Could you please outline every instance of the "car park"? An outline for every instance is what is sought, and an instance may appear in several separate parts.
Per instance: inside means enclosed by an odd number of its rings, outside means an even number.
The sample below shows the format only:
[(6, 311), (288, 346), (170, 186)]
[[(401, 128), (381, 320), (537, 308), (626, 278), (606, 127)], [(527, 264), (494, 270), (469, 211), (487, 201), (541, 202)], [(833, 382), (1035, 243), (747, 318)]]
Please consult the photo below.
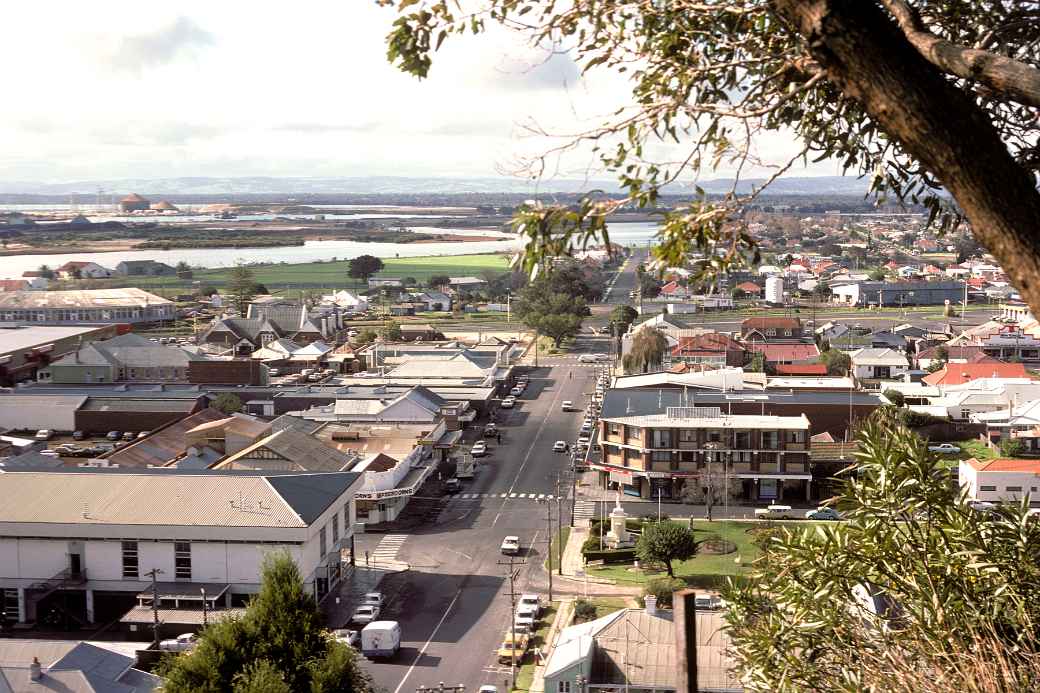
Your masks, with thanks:
[(380, 607), (374, 605), (364, 604), (355, 609), (351, 617), (352, 622), (360, 624), (368, 624), (378, 619), (380, 611)]
[(958, 454), (961, 450), (959, 446), (951, 443), (943, 443), (941, 444), (931, 445), (927, 446), (929, 451), (941, 454)]
[(556, 441), (553, 445), (552, 452), (567, 452), (567, 443), (564, 441)]
[(819, 509), (806, 511), (805, 515), (806, 519), (821, 521), (836, 521), (841, 519), (840, 513), (835, 509), (828, 507), (820, 507)]
[(488, 451), (486, 443), (482, 440), (478, 440), (472, 447), (470, 452), (473, 457), (481, 457), (486, 455)]
[(515, 555), (519, 553), (520, 547), (519, 536), (511, 535), (505, 537), (501, 545), (501, 553), (508, 555)]
[(756, 519), (793, 519), (795, 516), (791, 506), (785, 505), (774, 504), (763, 508), (757, 508), (754, 512)]

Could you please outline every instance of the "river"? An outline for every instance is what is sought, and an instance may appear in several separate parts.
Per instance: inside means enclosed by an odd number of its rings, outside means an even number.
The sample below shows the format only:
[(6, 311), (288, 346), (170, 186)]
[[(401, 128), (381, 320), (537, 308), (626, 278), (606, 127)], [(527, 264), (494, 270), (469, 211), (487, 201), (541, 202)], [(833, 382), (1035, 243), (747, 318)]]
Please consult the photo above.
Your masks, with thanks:
[[(153, 260), (173, 266), (182, 261), (195, 268), (213, 268), (255, 263), (281, 263), (296, 264), (336, 258), (341, 260), (367, 254), (382, 258), (478, 254), (518, 250), (522, 244), (513, 235), (492, 231), (427, 227), (412, 227), (417, 232), (487, 237), (491, 236), (502, 237), (497, 241), (478, 241), (411, 243), (377, 243), (336, 240), (310, 241), (301, 246), (253, 248), (221, 248), (121, 251), (94, 253), (46, 254), (0, 256), (0, 278), (17, 278), (25, 271), (37, 269), (45, 263), (52, 269), (70, 261), (93, 262), (112, 269), (120, 262), (131, 260)], [(656, 234), (657, 224), (652, 222), (618, 222), (610, 225), (611, 241), (622, 245), (645, 244)]]

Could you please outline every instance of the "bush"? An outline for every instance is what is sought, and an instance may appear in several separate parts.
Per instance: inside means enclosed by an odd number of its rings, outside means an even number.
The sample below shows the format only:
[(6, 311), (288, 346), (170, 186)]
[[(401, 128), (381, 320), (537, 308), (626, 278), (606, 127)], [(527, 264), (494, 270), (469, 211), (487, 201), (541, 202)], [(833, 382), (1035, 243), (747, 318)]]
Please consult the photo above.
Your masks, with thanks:
[(683, 580), (676, 578), (655, 578), (647, 582), (644, 587), (643, 592), (644, 597), (650, 595), (656, 596), (658, 607), (671, 607), (673, 602), (673, 592), (686, 588), (686, 584)]
[(595, 619), (597, 611), (595, 605), (588, 601), (583, 599), (577, 599), (574, 603), (574, 623), (581, 623)]
[(1020, 456), (1024, 451), (1025, 447), (1021, 440), (1014, 438), (1003, 438), (999, 444), (999, 450), (1002, 457), (1013, 458)]
[(581, 550), (582, 554), (586, 554), (600, 551), (600, 540), (598, 534), (597, 535), (588, 537), (583, 544)]
[(636, 552), (634, 548), (625, 548), (627, 549), (609, 550), (599, 550), (583, 552), (583, 555), (586, 561), (602, 561), (606, 564), (630, 563), (636, 560)]

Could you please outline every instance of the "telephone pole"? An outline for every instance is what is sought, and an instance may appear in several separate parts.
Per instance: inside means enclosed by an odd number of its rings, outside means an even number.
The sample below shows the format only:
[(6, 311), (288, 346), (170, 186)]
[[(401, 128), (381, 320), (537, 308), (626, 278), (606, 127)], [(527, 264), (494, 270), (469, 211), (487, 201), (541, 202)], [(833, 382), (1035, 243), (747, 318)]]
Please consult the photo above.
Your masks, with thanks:
[(153, 643), (157, 650), (160, 640), (159, 600), (157, 582), (157, 576), (164, 572), (156, 567), (144, 574), (152, 578), (152, 594), (153, 602), (152, 606), (153, 614)]
[(510, 557), (508, 561), (498, 561), (499, 565), (508, 566), (510, 585), (510, 595), (511, 607), (510, 611), (511, 655), (511, 690), (516, 688), (516, 608), (516, 598), (515, 581), (519, 573), (519, 568), (513, 569), (517, 566), (523, 565), (525, 561)]
[[(558, 515), (557, 528), (560, 533), (557, 549), (558, 557), (557, 574), (562, 576), (562, 560), (564, 548), (562, 541), (562, 498), (560, 497), (561, 489), (561, 483), (560, 474), (558, 471), (556, 482), (556, 496)], [(551, 556), (550, 552), (550, 568), (549, 573), (552, 574)]]
[(552, 505), (551, 501), (546, 501), (548, 533), (548, 547), (549, 565), (548, 576), (549, 580), (548, 591), (548, 598), (551, 603), (552, 599), (552, 577), (553, 575), (552, 564)]

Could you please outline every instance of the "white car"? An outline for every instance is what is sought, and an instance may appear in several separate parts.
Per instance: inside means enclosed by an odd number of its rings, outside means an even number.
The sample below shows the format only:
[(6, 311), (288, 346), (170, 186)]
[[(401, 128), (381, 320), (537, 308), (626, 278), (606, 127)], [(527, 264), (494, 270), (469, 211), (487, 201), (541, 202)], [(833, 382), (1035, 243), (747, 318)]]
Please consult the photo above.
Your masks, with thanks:
[(569, 400), (564, 400), (561, 405), (561, 410), (565, 412), (574, 411), (574, 406), (573, 401)]
[(360, 637), (358, 630), (344, 629), (337, 629), (332, 631), (333, 636), (336, 640), (345, 644), (355, 649), (359, 643)]
[(382, 592), (368, 592), (363, 595), (362, 600), (362, 604), (376, 606), (381, 608), (383, 604), (384, 598)]
[(519, 386), (515, 386), (510, 390), (510, 394), (515, 397), (516, 396), (518, 396), (522, 394), (524, 390), (523, 388)]
[(186, 652), (193, 649), (197, 640), (197, 635), (193, 633), (184, 633), (172, 639), (162, 640), (159, 645), (159, 649), (164, 651), (181, 652)]
[(355, 609), (351, 617), (352, 622), (360, 624), (368, 624), (377, 620), (380, 613), (380, 607), (373, 605), (364, 604)]
[(583, 433), (577, 438), (576, 445), (580, 447), (583, 446), (588, 446), (590, 442), (590, 438), (588, 434)]
[(49, 429), (39, 429), (34, 436), (34, 439), (38, 441), (46, 441), (50, 440), (53, 436), (53, 431)]
[(517, 609), (514, 621), (517, 626), (523, 625), (528, 627), (533, 630), (538, 617), (538, 611), (536, 607), (520, 604)]
[(516, 401), (515, 397), (509, 396), (502, 400), (500, 407), (503, 409), (509, 409), (514, 408)]
[(598, 360), (596, 354), (580, 354), (577, 360), (581, 363), (594, 363)]
[(472, 446), (471, 451), (471, 455), (474, 457), (481, 457), (487, 455), (487, 448), (486, 444), (483, 440), (479, 440)]
[(566, 452), (567, 448), (567, 443), (564, 441), (556, 441), (553, 445), (552, 452)]
[(534, 610), (536, 617), (540, 615), (541, 609), (541, 602), (540, 597), (536, 594), (522, 594), (519, 599), (518, 606), (525, 606)]
[(757, 508), (754, 512), (756, 519), (792, 519), (795, 517), (791, 506), (774, 504), (770, 505), (766, 508)]
[(944, 443), (940, 444), (927, 446), (929, 451), (941, 454), (957, 454), (961, 452), (960, 446), (950, 443)]
[(501, 553), (508, 555), (515, 555), (519, 553), (520, 549), (520, 545), (519, 536), (511, 535), (505, 537), (501, 545)]

